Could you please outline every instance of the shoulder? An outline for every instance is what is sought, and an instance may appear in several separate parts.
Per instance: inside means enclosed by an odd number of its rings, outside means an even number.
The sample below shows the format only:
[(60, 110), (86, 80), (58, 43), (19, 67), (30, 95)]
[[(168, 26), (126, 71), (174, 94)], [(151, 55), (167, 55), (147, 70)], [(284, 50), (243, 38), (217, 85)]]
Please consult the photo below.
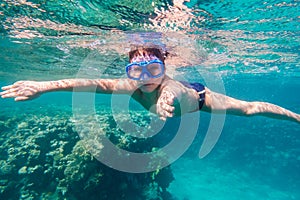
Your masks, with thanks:
[(192, 89), (187, 87), (179, 81), (173, 79), (169, 77), (165, 77), (167, 78), (162, 82), (161, 87), (159, 93), (161, 94), (164, 92), (170, 92), (176, 97), (180, 99), (184, 96), (190, 95), (188, 94), (194, 95), (195, 91)]
[(173, 79), (168, 76), (165, 76), (165, 77), (162, 82), (161, 84), (161, 88), (169, 88), (176, 87), (176, 88), (184, 86), (181, 84), (182, 83), (178, 81)]

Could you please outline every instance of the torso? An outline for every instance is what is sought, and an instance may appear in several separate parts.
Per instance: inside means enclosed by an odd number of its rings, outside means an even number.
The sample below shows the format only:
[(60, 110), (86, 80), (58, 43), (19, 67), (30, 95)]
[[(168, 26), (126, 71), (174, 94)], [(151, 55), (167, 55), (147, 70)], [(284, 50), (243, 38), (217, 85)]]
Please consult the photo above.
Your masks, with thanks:
[(132, 96), (136, 101), (140, 103), (143, 107), (151, 112), (156, 113), (156, 106), (154, 106), (157, 102), (162, 90), (167, 86), (171, 88), (172, 92), (179, 94), (180, 97), (181, 95), (181, 104), (177, 99), (175, 102), (175, 110), (174, 114), (177, 115), (181, 115), (181, 109), (180, 104), (185, 107), (186, 107), (186, 109), (183, 113), (190, 112), (196, 110), (197, 110), (198, 104), (198, 99), (199, 97), (197, 93), (194, 89), (188, 88), (183, 85), (179, 82), (172, 79), (167, 76), (166, 77), (162, 82), (161, 84), (150, 97), (144, 93), (139, 89), (136, 89)]
[(153, 98), (146, 97), (143, 92), (139, 89), (138, 89), (133, 93), (132, 97), (138, 102), (146, 109), (154, 113), (156, 113), (156, 106), (152, 106), (155, 105), (157, 103), (158, 99), (158, 95), (155, 95), (158, 94), (158, 90), (157, 89), (156, 94), (151, 97)]

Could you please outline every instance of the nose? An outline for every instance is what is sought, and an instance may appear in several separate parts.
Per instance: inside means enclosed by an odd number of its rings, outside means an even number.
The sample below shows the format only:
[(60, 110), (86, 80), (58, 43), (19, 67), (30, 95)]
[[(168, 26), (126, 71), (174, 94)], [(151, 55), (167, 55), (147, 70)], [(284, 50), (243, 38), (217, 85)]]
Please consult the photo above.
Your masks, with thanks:
[(140, 79), (141, 80), (146, 81), (144, 80), (149, 80), (150, 78), (150, 76), (146, 73), (142, 74), (142, 75)]

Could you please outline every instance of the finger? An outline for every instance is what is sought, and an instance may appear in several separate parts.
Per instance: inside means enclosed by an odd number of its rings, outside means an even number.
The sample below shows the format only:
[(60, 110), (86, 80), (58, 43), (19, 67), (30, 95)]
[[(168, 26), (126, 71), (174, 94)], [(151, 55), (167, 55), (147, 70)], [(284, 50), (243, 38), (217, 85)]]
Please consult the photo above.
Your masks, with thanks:
[(4, 90), (7, 90), (18, 87), (24, 83), (26, 81), (18, 81), (14, 83), (14, 84), (6, 86), (4, 86), (0, 89)]
[(160, 119), (163, 121), (166, 121), (166, 117), (162, 117), (161, 115)]
[(167, 99), (167, 104), (172, 105), (174, 105), (175, 97), (173, 95), (171, 96)]
[(2, 96), (6, 94), (6, 92), (0, 92), (0, 96)]
[(8, 90), (14, 87), (12, 86), (14, 85), (7, 85), (9, 86), (4, 86), (0, 89), (4, 90)]
[(163, 111), (160, 116), (160, 119), (164, 120), (165, 122), (167, 118), (170, 118), (174, 116), (174, 114), (166, 111)]
[(166, 111), (165, 111), (164, 115), (167, 117), (173, 117), (174, 115), (174, 113)]
[(173, 105), (174, 103), (175, 98), (174, 95), (170, 94), (172, 95), (167, 96), (163, 99), (165, 103), (167, 103), (169, 105)]
[(3, 98), (7, 98), (16, 97), (19, 95), (15, 92), (11, 92), (13, 93), (8, 93), (0, 96)]
[(173, 117), (175, 115), (171, 112), (169, 112), (165, 110), (161, 110), (159, 114), (160, 114), (161, 117), (165, 117), (165, 118), (169, 117)]
[(17, 88), (11, 88), (13, 89), (9, 89), (5, 91), (1, 92), (0, 91), (0, 95), (5, 95), (9, 93), (15, 92), (19, 89)]
[(166, 111), (172, 113), (174, 112), (175, 108), (174, 106), (171, 106), (167, 104), (162, 104), (162, 108)]
[(171, 105), (169, 105), (166, 103), (162, 101), (160, 102), (159, 103), (160, 110), (161, 109), (172, 113), (173, 111), (174, 113), (175, 107)]
[(28, 100), (30, 98), (25, 96), (19, 96), (21, 97), (17, 97), (16, 96), (15, 101), (21, 101)]
[(13, 84), (15, 85), (19, 85), (24, 83), (26, 81), (18, 81)]

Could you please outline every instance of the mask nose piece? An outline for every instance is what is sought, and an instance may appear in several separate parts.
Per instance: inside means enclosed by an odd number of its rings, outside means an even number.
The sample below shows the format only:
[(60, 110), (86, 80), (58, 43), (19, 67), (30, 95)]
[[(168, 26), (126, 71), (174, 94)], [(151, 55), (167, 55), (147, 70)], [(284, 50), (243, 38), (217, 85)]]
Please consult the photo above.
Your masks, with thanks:
[(146, 81), (144, 80), (149, 80), (150, 78), (150, 76), (146, 73), (144, 73), (143, 75), (142, 73), (141, 80)]

